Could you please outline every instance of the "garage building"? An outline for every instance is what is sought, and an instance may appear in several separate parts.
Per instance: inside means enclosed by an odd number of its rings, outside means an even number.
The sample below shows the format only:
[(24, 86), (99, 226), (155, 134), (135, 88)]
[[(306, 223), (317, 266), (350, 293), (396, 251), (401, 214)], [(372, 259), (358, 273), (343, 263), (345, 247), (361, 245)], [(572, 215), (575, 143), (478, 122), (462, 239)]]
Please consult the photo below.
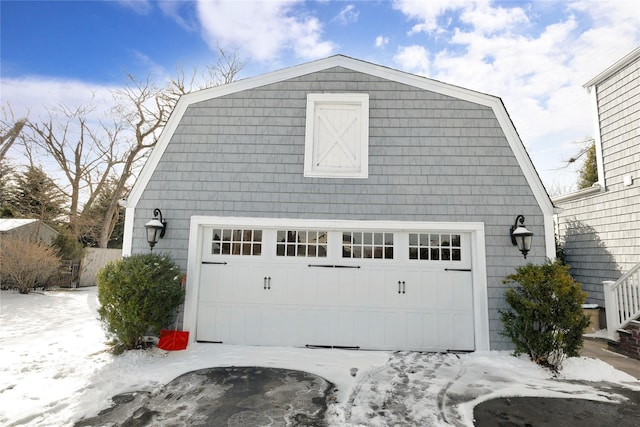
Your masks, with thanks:
[[(187, 296), (182, 324), (193, 340), (234, 344), (293, 346), (320, 346), (391, 350), (462, 351), (511, 348), (511, 343), (502, 335), (499, 311), (505, 309), (503, 278), (525, 262), (539, 263), (554, 256), (553, 207), (500, 98), (343, 56), (332, 57), (186, 95), (179, 101), (126, 202), (124, 255), (149, 251), (144, 226), (159, 208), (169, 226), (153, 250), (170, 254), (187, 272)], [(534, 237), (527, 258), (512, 243), (510, 232), (520, 214)]]

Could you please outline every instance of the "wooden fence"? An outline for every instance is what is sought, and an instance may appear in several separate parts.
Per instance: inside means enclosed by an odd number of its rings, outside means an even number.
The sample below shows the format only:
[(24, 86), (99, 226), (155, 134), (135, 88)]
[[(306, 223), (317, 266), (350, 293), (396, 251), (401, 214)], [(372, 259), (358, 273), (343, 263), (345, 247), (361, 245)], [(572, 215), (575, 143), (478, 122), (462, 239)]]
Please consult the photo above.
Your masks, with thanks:
[(122, 258), (122, 249), (85, 248), (84, 250), (80, 268), (80, 274), (79, 283), (81, 287), (88, 286), (95, 286), (97, 272), (107, 264), (112, 261), (118, 260)]

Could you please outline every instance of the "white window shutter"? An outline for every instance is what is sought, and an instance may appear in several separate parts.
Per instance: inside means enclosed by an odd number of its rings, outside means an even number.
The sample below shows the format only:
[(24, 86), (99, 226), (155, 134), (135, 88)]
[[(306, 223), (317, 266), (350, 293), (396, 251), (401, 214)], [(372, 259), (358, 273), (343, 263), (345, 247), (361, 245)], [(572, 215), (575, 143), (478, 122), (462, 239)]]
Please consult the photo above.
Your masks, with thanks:
[(309, 94), (307, 105), (307, 121), (305, 155), (305, 176), (316, 177), (337, 177), (366, 178), (368, 174), (368, 94)]

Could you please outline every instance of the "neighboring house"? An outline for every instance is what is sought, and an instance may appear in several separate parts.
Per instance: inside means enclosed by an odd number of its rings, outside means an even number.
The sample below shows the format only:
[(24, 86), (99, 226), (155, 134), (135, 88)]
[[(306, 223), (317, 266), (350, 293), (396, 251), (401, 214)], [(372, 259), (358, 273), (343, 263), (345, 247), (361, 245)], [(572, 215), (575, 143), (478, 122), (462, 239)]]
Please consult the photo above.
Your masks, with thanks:
[[(496, 97), (342, 56), (336, 56), (182, 96), (127, 199), (123, 255), (150, 251), (144, 229), (158, 207), (168, 222), (166, 233), (153, 250), (171, 255), (188, 273), (183, 327), (198, 341), (262, 345), (350, 347), (426, 351), (505, 349), (513, 346), (502, 334), (499, 310), (506, 308), (504, 278), (526, 262), (541, 263), (554, 256), (553, 206), (500, 99)], [(532, 249), (527, 259), (511, 244), (510, 231), (518, 215), (526, 216), (526, 227), (534, 233)]]
[(48, 244), (51, 244), (59, 234), (56, 230), (39, 220), (35, 219), (26, 219), (0, 218), (0, 241), (6, 237), (16, 237), (29, 238), (42, 241)]
[(598, 181), (593, 187), (571, 194), (555, 198), (552, 202), (559, 208), (557, 218), (559, 235), (564, 248), (567, 262), (575, 279), (583, 284), (583, 288), (588, 294), (588, 302), (604, 306), (603, 281), (616, 280), (640, 264), (640, 46), (585, 84), (592, 96), (595, 115), (595, 142), (598, 170)]

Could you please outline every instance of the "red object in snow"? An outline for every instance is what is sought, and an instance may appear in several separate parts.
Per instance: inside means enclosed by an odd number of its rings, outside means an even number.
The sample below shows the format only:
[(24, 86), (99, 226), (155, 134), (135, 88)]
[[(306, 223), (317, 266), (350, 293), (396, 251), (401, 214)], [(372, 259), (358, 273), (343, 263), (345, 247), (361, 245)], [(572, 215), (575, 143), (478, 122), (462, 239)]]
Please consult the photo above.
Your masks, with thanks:
[(183, 350), (187, 348), (189, 333), (188, 331), (164, 330), (160, 330), (160, 338), (158, 342), (158, 347), (164, 350), (172, 351), (175, 350)]

